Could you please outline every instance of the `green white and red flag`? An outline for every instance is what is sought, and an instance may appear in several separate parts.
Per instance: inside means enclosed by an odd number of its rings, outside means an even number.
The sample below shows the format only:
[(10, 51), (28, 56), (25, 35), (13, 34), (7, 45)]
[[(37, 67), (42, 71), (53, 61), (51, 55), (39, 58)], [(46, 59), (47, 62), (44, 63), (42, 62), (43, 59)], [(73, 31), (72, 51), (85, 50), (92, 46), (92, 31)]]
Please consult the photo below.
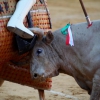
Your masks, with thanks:
[(68, 34), (66, 36), (66, 45), (70, 45), (69, 44), (72, 46), (74, 46), (74, 45), (72, 33), (70, 26), (69, 25), (67, 32), (68, 30)]
[(74, 43), (72, 33), (71, 29), (70, 24), (67, 24), (66, 26), (61, 29), (62, 34), (65, 35), (66, 35), (66, 45), (67, 45), (71, 44), (69, 45), (74, 46)]

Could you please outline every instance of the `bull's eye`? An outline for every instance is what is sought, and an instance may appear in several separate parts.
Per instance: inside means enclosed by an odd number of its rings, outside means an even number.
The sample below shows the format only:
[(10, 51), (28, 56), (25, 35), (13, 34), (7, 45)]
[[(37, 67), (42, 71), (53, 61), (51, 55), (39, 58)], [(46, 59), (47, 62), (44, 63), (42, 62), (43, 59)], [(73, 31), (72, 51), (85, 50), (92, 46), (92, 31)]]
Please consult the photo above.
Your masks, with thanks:
[(37, 53), (38, 55), (42, 53), (42, 49), (37, 49)]

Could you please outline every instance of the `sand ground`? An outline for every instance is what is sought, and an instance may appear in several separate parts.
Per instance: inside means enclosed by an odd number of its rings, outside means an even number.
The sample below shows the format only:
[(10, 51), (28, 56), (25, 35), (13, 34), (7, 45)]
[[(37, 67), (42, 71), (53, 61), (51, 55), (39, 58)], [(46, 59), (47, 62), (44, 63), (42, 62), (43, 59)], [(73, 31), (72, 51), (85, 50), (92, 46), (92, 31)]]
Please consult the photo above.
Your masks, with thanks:
[[(80, 5), (78, 0), (48, 0), (48, 7), (49, 7), (52, 20), (53, 27), (53, 31), (64, 26), (69, 22), (73, 24), (81, 22), (85, 22), (86, 21)], [(73, 78), (67, 75), (61, 74), (60, 75), (54, 78), (53, 79), (53, 85), (52, 90), (58, 92), (63, 93), (64, 94), (54, 94), (51, 90), (51, 92), (47, 92), (46, 90), (46, 100), (89, 100), (89, 96), (86, 91), (82, 90), (77, 84)], [(38, 93), (38, 91), (32, 88), (25, 86), (24, 86), (17, 84), (5, 81), (1, 88), (0, 89), (0, 100), (39, 100)], [(91, 21), (100, 19), (100, 0), (84, 0), (84, 3), (86, 7), (88, 14), (90, 17)], [(67, 95), (65, 96), (66, 95), (62, 95), (65, 94)]]

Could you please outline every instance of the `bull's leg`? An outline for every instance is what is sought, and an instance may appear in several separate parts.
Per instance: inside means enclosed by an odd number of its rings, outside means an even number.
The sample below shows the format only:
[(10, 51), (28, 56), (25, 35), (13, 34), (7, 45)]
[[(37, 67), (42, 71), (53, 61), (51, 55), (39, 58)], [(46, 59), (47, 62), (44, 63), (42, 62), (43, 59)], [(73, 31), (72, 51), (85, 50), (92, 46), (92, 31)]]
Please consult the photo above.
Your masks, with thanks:
[(99, 100), (100, 96), (100, 84), (93, 83), (92, 92), (90, 100)]
[(92, 91), (90, 100), (99, 100), (100, 98), (100, 69), (98, 70), (97, 71), (94, 76), (93, 81)]
[(45, 97), (44, 90), (38, 90), (39, 94), (39, 96), (40, 100), (45, 100)]
[(1, 87), (4, 81), (3, 79), (0, 79), (0, 85)]

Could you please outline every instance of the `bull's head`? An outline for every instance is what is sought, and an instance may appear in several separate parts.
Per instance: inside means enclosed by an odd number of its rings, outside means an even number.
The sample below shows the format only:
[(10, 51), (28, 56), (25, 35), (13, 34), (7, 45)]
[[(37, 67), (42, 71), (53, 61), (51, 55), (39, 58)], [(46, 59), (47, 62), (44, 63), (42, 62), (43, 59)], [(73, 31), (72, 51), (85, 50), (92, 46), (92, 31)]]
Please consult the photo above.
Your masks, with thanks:
[[(32, 51), (32, 56), (30, 64), (31, 69), (30, 70), (32, 78), (35, 79), (44, 80), (45, 78), (54, 77), (52, 76), (57, 76), (59, 74), (58, 71), (58, 67), (57, 65), (59, 61), (57, 60), (58, 56), (53, 47), (52, 46), (52, 42), (54, 37), (53, 36), (52, 32), (49, 31), (45, 36), (43, 36), (40, 31), (40, 34), (38, 34), (38, 38), (39, 38), (36, 43)], [(34, 33), (36, 33), (35, 30)], [(42, 38), (41, 38), (42, 36), (44, 37)]]

